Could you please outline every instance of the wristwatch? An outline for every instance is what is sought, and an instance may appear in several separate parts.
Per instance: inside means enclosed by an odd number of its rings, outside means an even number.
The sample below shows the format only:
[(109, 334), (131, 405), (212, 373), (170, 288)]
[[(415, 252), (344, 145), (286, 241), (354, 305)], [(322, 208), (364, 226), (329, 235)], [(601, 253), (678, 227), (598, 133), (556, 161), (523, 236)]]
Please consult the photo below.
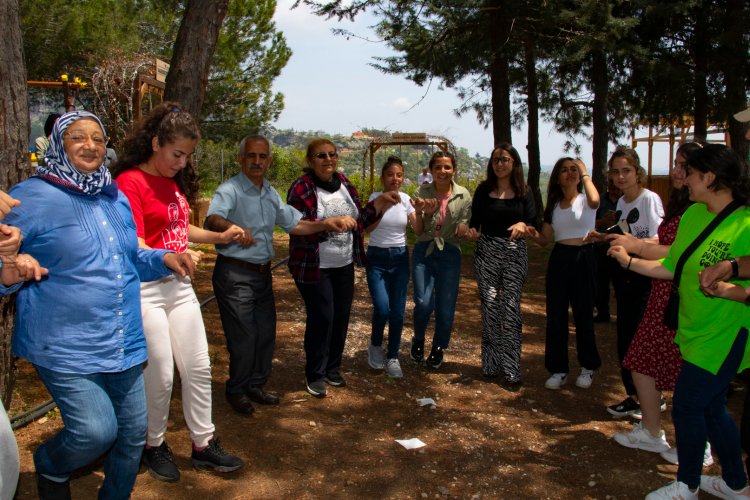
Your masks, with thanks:
[(736, 258), (732, 257), (732, 258), (726, 260), (730, 263), (732, 269), (732, 273), (730, 279), (737, 279), (739, 276), (739, 266), (737, 261)]

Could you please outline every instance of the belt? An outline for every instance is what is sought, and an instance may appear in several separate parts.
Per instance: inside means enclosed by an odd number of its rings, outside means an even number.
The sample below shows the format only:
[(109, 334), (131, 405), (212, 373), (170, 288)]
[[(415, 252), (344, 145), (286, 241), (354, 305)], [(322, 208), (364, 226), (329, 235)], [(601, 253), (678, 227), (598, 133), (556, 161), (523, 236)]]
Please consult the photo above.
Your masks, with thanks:
[(258, 264), (227, 256), (218, 253), (217, 257), (217, 261), (225, 261), (225, 262), (254, 272), (266, 274), (271, 272), (271, 263), (270, 261), (264, 264)]

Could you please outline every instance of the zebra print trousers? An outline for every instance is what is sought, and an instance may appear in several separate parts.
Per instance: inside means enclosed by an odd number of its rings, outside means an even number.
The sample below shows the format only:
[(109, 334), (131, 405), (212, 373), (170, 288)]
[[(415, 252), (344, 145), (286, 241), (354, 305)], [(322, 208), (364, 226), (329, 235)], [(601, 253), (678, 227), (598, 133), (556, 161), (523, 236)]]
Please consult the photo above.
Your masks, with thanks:
[(511, 241), (505, 238), (482, 235), (478, 240), (475, 253), (475, 272), (480, 295), (483, 333), (481, 347), (482, 367), (483, 375), (493, 377), (503, 373), (507, 382), (514, 383), (521, 381), (520, 365), (522, 321), (520, 306), (522, 288), (527, 276), (528, 262), (526, 240), (520, 239)]

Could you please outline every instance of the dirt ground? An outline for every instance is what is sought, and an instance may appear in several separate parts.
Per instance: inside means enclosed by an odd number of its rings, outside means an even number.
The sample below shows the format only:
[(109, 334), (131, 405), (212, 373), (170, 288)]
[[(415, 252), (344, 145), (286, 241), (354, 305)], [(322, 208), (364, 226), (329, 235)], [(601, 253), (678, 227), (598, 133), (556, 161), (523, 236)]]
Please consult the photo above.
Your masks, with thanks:
[[(344, 388), (329, 388), (328, 397), (319, 401), (306, 393), (303, 383), (303, 354), (304, 306), (285, 266), (273, 272), (279, 321), (273, 373), (267, 388), (283, 398), (279, 407), (258, 407), (251, 417), (235, 414), (223, 398), (228, 356), (215, 302), (211, 302), (204, 310), (213, 367), (214, 420), (224, 447), (244, 459), (247, 465), (238, 472), (222, 475), (195, 471), (190, 464), (190, 440), (182, 414), (179, 382), (174, 391), (167, 437), (183, 476), (178, 483), (163, 483), (142, 472), (137, 478), (133, 499), (358, 498), (470, 498), (635, 499), (674, 479), (676, 468), (652, 453), (622, 448), (611, 439), (613, 433), (629, 430), (634, 421), (612, 419), (604, 407), (623, 398), (616, 355), (614, 323), (596, 325), (603, 364), (589, 390), (575, 388), (574, 379), (558, 392), (542, 387), (548, 374), (543, 366), (545, 314), (544, 299), (545, 252), (530, 246), (530, 275), (524, 293), (523, 388), (511, 393), (494, 381), (483, 380), (480, 369), (481, 312), (470, 257), (464, 257), (461, 287), (453, 337), (442, 368), (432, 372), (408, 360), (412, 307), (408, 304), (401, 354), (404, 379), (395, 381), (369, 369), (366, 362), (371, 305), (363, 271), (359, 270), (343, 369), (348, 385)], [(21, 457), (21, 476), (17, 496), (19, 500), (37, 498), (31, 451), (61, 427), (60, 415), (54, 411), (16, 432)], [(49, 398), (26, 361), (18, 361), (19, 375), (10, 414), (19, 414)], [(93, 499), (102, 478), (101, 468), (92, 467), (73, 477), (73, 498)], [(204, 260), (195, 285), (200, 300), (211, 296), (212, 254)], [(427, 445), (419, 450), (406, 450), (394, 440), (418, 438)], [(737, 418), (745, 387), (737, 386), (729, 402)], [(438, 403), (434, 408), (418, 406), (417, 398), (431, 397)], [(277, 257), (286, 256), (286, 238), (277, 239)], [(675, 438), (668, 412), (664, 427), (671, 444)], [(571, 372), (574, 378), (578, 368), (571, 338)], [(708, 470), (718, 475), (718, 465)]]

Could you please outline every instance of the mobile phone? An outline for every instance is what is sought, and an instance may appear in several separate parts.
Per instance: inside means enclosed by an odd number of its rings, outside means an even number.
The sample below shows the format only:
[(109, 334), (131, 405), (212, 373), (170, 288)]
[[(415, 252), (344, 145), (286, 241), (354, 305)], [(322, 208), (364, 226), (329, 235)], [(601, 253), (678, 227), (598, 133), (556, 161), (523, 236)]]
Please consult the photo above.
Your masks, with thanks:
[(626, 233), (631, 233), (629, 225), (627, 221), (623, 219), (619, 221), (615, 224), (611, 226), (604, 231), (607, 234), (617, 234), (622, 235)]

